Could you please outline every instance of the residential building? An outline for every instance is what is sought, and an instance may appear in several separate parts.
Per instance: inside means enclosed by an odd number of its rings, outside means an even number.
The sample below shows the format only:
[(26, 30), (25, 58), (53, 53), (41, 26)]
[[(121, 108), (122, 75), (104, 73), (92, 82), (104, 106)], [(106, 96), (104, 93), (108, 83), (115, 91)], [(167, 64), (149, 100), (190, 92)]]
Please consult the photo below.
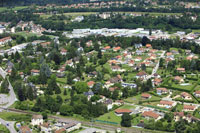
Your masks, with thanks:
[(137, 79), (141, 79), (145, 80), (147, 77), (147, 73), (144, 71), (140, 71), (142, 72), (137, 73), (136, 77)]
[(133, 112), (131, 110), (127, 109), (117, 109), (116, 108), (115, 113), (117, 116), (121, 116), (125, 113), (131, 114)]
[(196, 97), (200, 97), (200, 90), (198, 90), (194, 92), (194, 94)]
[(193, 105), (184, 105), (183, 107), (183, 111), (195, 111), (197, 108), (197, 106)]
[(168, 92), (169, 91), (165, 88), (156, 88), (157, 94), (162, 95), (163, 94), (167, 94)]
[(12, 41), (12, 38), (10, 37), (5, 37), (1, 39), (0, 40), (0, 45), (3, 45), (7, 43)]
[(162, 101), (164, 100), (160, 101), (160, 102), (157, 106), (168, 108), (170, 108), (176, 106), (176, 102), (170, 101)]
[(146, 99), (150, 99), (151, 97), (151, 95), (147, 93), (142, 93), (141, 96), (141, 98)]
[(31, 75), (35, 76), (38, 75), (39, 75), (40, 71), (35, 69), (32, 69), (31, 71)]
[(32, 133), (31, 129), (27, 126), (21, 126), (19, 129), (19, 133)]
[(186, 92), (182, 92), (181, 95), (182, 98), (186, 100), (192, 100), (192, 96), (188, 93)]
[(87, 83), (88, 87), (91, 88), (94, 86), (95, 82), (94, 81), (90, 81), (88, 82)]
[(43, 124), (43, 116), (41, 115), (34, 115), (32, 116), (31, 125), (36, 126), (34, 125), (39, 125)]
[(185, 68), (177, 68), (176, 70), (179, 72), (185, 72)]
[(142, 116), (146, 118), (147, 119), (151, 119), (152, 118), (156, 120), (162, 119), (160, 118), (162, 117), (158, 114), (152, 111), (144, 111), (142, 114)]

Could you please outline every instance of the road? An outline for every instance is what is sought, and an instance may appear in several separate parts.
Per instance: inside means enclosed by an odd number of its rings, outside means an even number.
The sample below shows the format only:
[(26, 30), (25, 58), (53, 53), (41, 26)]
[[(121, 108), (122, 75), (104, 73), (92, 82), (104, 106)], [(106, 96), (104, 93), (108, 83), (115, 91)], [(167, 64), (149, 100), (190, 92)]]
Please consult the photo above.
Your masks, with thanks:
[(152, 74), (148, 76), (147, 76), (146, 80), (147, 80), (153, 77), (156, 72), (157, 74), (157, 71), (159, 67), (160, 63), (159, 65), (160, 61), (160, 58), (163, 58), (166, 51), (163, 51), (160, 57), (159, 58), (158, 62), (152, 71)]
[(0, 118), (0, 123), (5, 126), (9, 129), (10, 133), (17, 133), (14, 127), (14, 123), (16, 122), (9, 122), (4, 120)]
[[(9, 80), (6, 76), (7, 73), (1, 68), (0, 69), (0, 75), (5, 79), (6, 77), (9, 83), (9, 87), (7, 88), (11, 91), (9, 91), (9, 95), (7, 96), (5, 101), (6, 101), (7, 104), (4, 104), (0, 107), (7, 108), (10, 106), (17, 100), (16, 97), (14, 90)], [(4, 96), (3, 98), (5, 98)], [(1, 109), (0, 111), (1, 113)]]
[[(16, 97), (14, 90), (9, 80), (6, 76), (7, 74), (0, 66), (0, 75), (5, 79), (6, 77), (8, 81), (9, 83), (9, 87), (7, 88), (11, 91), (9, 91), (9, 95), (7, 96), (4, 95), (0, 95), (1, 96), (2, 96), (1, 99), (1, 100), (6, 102), (5, 104), (1, 105), (1, 107), (6, 108), (7, 108), (13, 104), (15, 104), (13, 103), (17, 100)], [(14, 127), (14, 122), (9, 122), (2, 119), (0, 119), (0, 122), (4, 125), (9, 129), (10, 133), (17, 133)], [(2, 112), (2, 109), (0, 109), (0, 112)], [(8, 122), (9, 124), (8, 126), (6, 125)]]

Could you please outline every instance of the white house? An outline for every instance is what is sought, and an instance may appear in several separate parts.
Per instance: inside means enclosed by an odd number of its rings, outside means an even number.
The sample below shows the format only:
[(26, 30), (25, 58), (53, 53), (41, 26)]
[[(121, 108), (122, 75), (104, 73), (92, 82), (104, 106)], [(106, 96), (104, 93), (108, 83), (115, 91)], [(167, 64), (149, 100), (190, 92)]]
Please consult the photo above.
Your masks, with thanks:
[(12, 41), (12, 38), (10, 37), (5, 37), (1, 39), (0, 40), (0, 45), (2, 45), (11, 41)]
[(35, 126), (33, 125), (39, 125), (43, 124), (43, 116), (41, 115), (34, 115), (32, 116), (31, 125)]

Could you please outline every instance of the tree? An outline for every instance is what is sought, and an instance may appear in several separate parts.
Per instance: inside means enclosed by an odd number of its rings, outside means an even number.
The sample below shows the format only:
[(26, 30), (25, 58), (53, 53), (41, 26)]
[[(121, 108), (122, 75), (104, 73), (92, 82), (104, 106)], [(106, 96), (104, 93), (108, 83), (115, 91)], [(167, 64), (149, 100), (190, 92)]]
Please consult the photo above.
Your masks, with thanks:
[(67, 91), (68, 90), (64, 89), (63, 95), (67, 95)]
[(5, 78), (2, 83), (1, 85), (0, 92), (1, 93), (9, 93), (9, 89), (8, 86), (9, 88), (9, 83), (7, 79), (8, 78)]
[(48, 116), (46, 112), (42, 112), (43, 119), (46, 119), (44, 120), (48, 119)]
[(118, 90), (114, 90), (113, 94), (112, 95), (112, 99), (116, 100), (117, 98), (118, 100), (119, 92)]
[(61, 109), (59, 110), (61, 115), (67, 116), (71, 116), (73, 113), (73, 107), (69, 105), (63, 105), (59, 108)]
[(128, 88), (127, 87), (123, 89), (122, 92), (122, 94), (123, 92), (122, 97), (127, 98), (129, 95)]
[(126, 127), (131, 127), (131, 124), (132, 116), (127, 113), (125, 113), (122, 115), (121, 126)]
[(78, 94), (88, 91), (88, 87), (86, 82), (78, 81), (80, 82), (76, 82), (75, 85), (75, 89)]
[(175, 131), (178, 133), (183, 133), (185, 130), (186, 129), (185, 120), (181, 120), (175, 123)]
[(34, 98), (33, 88), (30, 86), (28, 86), (27, 89), (27, 98), (32, 101)]

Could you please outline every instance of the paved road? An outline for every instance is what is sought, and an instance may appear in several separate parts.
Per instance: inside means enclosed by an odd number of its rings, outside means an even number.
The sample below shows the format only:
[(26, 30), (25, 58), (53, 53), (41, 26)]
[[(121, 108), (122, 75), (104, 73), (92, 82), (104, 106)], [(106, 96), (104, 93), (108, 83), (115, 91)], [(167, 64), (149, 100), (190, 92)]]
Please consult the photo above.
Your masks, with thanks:
[[(0, 94), (1, 98), (1, 101), (5, 103), (6, 104), (4, 104), (0, 107), (7, 108), (13, 104), (14, 104), (14, 103), (16, 100), (16, 96), (13, 88), (9, 80), (6, 76), (7, 74), (0, 66), (0, 74), (4, 79), (7, 78), (7, 79), (9, 83), (9, 87), (8, 87), (10, 91), (9, 92), (9, 96), (1, 95)], [(17, 133), (14, 127), (14, 122), (9, 122), (2, 119), (0, 119), (0, 122), (4, 125), (9, 129), (10, 133)], [(0, 112), (2, 112), (2, 109), (0, 109)], [(7, 127), (8, 122), (9, 124)]]
[(163, 51), (160, 57), (159, 58), (158, 62), (152, 71), (152, 74), (148, 76), (147, 76), (146, 80), (147, 80), (153, 77), (156, 72), (157, 74), (157, 71), (159, 67), (160, 63), (159, 65), (160, 61), (160, 58), (163, 58), (166, 51)]
[[(0, 75), (5, 79), (6, 77), (9, 83), (9, 87), (8, 87), (10, 91), (9, 92), (9, 96), (7, 97), (2, 97), (0, 98), (5, 98), (1, 101), (5, 101), (7, 102), (4, 102), (8, 104), (4, 104), (0, 107), (7, 108), (10, 106), (17, 100), (16, 97), (14, 90), (9, 80), (6, 76), (6, 72), (1, 68), (0, 69)], [(1, 113), (1, 109), (0, 111)]]
[(5, 126), (9, 129), (10, 133), (17, 133), (14, 127), (14, 123), (16, 122), (9, 122), (4, 120), (0, 118), (0, 120), (1, 124)]

